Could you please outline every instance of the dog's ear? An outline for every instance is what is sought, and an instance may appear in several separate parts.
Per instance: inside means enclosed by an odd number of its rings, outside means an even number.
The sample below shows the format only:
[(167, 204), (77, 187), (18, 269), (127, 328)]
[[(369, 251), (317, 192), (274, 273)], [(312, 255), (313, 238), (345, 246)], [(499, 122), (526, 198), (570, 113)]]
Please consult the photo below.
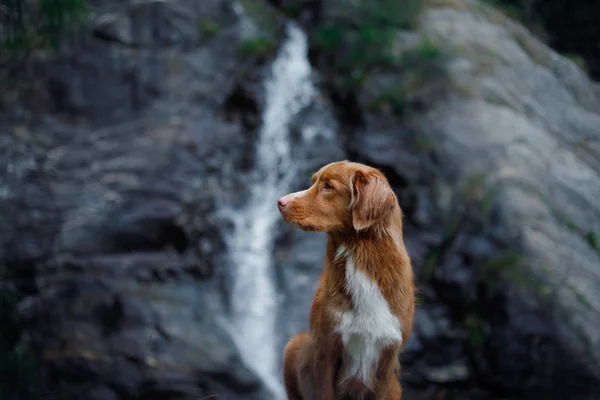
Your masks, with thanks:
[(362, 172), (361, 170), (355, 172), (351, 179), (351, 191), (352, 195), (350, 205), (352, 212), (353, 226), (356, 231), (360, 231), (369, 227), (380, 221), (390, 213), (397, 204), (397, 198), (388, 183), (375, 174)]

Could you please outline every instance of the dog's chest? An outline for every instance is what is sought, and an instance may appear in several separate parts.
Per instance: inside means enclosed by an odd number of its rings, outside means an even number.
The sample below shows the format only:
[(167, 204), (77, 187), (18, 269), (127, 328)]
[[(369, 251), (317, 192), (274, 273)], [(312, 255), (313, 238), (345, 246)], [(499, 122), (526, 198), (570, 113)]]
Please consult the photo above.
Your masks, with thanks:
[(352, 310), (336, 312), (337, 320), (336, 331), (341, 337), (348, 362), (348, 375), (353, 376), (368, 384), (371, 373), (377, 365), (383, 349), (387, 346), (394, 343), (400, 343), (402, 339), (399, 320), (392, 312), (387, 302), (376, 283), (371, 280), (368, 276), (356, 268), (351, 257), (346, 256), (346, 289), (352, 300)]

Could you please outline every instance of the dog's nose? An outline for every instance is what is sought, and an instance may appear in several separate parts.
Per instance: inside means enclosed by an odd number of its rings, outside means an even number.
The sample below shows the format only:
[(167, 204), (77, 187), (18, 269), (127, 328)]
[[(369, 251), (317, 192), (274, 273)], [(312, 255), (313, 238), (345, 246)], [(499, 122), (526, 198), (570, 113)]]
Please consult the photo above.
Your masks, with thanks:
[(289, 200), (285, 198), (287, 197), (285, 196), (278, 199), (278, 206), (281, 208), (285, 207), (288, 204)]

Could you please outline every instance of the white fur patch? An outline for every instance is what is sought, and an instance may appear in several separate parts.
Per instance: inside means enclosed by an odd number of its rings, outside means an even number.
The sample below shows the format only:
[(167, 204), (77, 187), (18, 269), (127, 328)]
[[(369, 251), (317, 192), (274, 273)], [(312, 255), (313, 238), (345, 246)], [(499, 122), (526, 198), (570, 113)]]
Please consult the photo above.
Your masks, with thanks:
[(391, 311), (389, 306), (378, 287), (367, 275), (356, 269), (352, 256), (343, 245), (336, 251), (336, 259), (346, 256), (346, 288), (352, 299), (353, 309), (336, 313), (339, 319), (336, 331), (340, 334), (348, 357), (350, 361), (349, 376), (357, 377), (368, 386), (371, 374), (377, 366), (382, 351), (385, 347), (394, 343), (401, 343), (403, 339), (400, 327), (400, 321)]
[(335, 260), (339, 259), (346, 255), (347, 255), (347, 250), (344, 246), (340, 246), (337, 250), (335, 256)]

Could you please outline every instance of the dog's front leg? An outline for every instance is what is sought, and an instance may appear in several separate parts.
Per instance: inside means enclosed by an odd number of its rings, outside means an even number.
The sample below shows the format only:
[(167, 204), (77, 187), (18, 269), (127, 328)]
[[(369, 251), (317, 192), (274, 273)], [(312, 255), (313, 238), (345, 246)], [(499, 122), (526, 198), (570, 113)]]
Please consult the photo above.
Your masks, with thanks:
[(394, 368), (397, 362), (398, 348), (395, 344), (388, 347), (383, 351), (375, 372), (375, 385), (374, 389), (375, 395), (375, 399), (380, 400), (386, 399), (389, 390), (392, 385), (392, 380), (396, 378), (394, 374)]
[(327, 349), (323, 346), (319, 346), (315, 354), (314, 360), (315, 382), (315, 400), (336, 400), (335, 366), (335, 360), (330, 349)]

